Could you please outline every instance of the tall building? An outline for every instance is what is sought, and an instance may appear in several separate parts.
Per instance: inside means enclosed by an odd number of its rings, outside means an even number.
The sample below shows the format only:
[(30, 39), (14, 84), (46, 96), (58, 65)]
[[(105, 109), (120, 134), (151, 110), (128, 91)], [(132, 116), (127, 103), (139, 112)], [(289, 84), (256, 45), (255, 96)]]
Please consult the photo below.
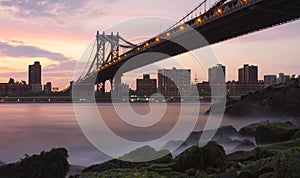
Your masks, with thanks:
[(52, 92), (52, 86), (51, 82), (47, 82), (44, 86), (44, 91), (48, 93), (48, 92)]
[(285, 73), (280, 73), (276, 75), (276, 84), (283, 84), (289, 81), (290, 80), (290, 76), (288, 75), (283, 74)]
[(155, 93), (156, 93), (157, 89), (157, 80), (155, 79), (150, 79), (150, 75), (148, 74), (144, 74), (143, 77), (143, 79), (137, 79), (136, 82), (137, 88), (137, 92), (140, 94), (148, 95), (149, 96)]
[(265, 75), (264, 78), (264, 86), (265, 88), (270, 86), (276, 84), (276, 75)]
[(38, 92), (42, 90), (41, 79), (41, 66), (39, 61), (35, 61), (33, 65), (29, 65), (28, 75), (29, 85), (33, 86), (32, 87), (32, 91), (34, 92)]
[(187, 95), (190, 93), (191, 85), (191, 70), (189, 69), (176, 69), (175, 67), (171, 69), (159, 69), (158, 72), (158, 91), (162, 94), (168, 96), (180, 96)]
[(244, 67), (239, 69), (238, 71), (239, 75), (238, 74), (239, 78), (239, 83), (242, 84), (258, 84), (258, 67), (256, 66), (251, 65), (251, 66), (248, 64), (244, 64)]
[(221, 64), (217, 64), (217, 65), (212, 67), (208, 69), (208, 79), (210, 84), (225, 84), (226, 78), (226, 70), (225, 66), (224, 66)]

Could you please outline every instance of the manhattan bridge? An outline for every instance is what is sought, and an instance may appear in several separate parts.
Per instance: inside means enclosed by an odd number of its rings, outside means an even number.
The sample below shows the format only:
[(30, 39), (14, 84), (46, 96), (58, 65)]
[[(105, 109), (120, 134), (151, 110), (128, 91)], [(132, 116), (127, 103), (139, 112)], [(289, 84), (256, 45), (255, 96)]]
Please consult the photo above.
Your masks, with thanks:
[[(135, 44), (123, 38), (118, 32), (109, 34), (101, 33), (97, 32), (92, 51), (84, 70), (77, 80), (73, 82), (72, 86), (65, 89), (64, 92), (69, 92), (73, 86), (79, 86), (92, 85), (92, 90), (96, 84), (99, 91), (105, 92), (105, 82), (110, 81), (112, 90), (118, 90), (118, 86), (121, 82), (121, 75), (116, 76), (117, 72), (121, 66), (130, 60), (138, 60), (137, 56), (145, 53), (152, 52), (167, 54), (169, 56), (176, 56), (187, 52), (196, 49), (259, 31), (293, 21), (298, 20), (300, 16), (300, 0), (202, 0), (201, 3), (185, 16), (172, 26), (163, 32), (139, 44)], [(187, 49), (176, 43), (174, 41), (180, 42), (193, 37), (193, 35), (188, 35), (191, 31), (190, 27), (202, 35), (208, 43), (198, 43), (191, 46)], [(141, 62), (133, 62), (131, 66), (126, 68), (126, 72), (166, 59), (166, 56), (155, 56)], [(127, 51), (121, 54), (120, 51)]]

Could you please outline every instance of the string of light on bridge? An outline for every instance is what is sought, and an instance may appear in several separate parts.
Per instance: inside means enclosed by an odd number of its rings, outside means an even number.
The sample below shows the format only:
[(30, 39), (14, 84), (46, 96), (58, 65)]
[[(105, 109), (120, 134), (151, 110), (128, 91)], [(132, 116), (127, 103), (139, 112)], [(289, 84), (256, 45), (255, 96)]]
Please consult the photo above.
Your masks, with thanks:
[[(188, 26), (193, 28), (197, 28), (200, 26), (218, 19), (224, 16), (229, 14), (234, 11), (245, 7), (245, 6), (253, 4), (259, 0), (233, 0), (230, 7), (227, 5), (230, 3), (224, 3), (228, 0), (220, 0), (214, 4), (211, 8), (207, 10), (202, 14), (197, 14), (195, 18), (185, 21), (190, 18), (187, 15), (173, 26), (164, 32), (138, 45), (131, 50), (106, 63), (100, 64), (102, 65), (92, 71), (82, 78), (79, 79), (83, 81), (87, 79), (100, 71), (108, 68), (117, 63), (142, 53), (151, 48), (152, 46), (157, 45), (179, 34), (184, 33), (188, 30)], [(199, 6), (189, 13), (189, 15), (195, 12), (199, 8), (204, 5), (207, 0), (204, 0)]]
[[(107, 63), (103, 64), (100, 66), (100, 70), (107, 68), (112, 65), (122, 60), (123, 60), (127, 59), (144, 51), (154, 45), (156, 45), (171, 37), (173, 36), (171, 35), (177, 35), (178, 33), (182, 33), (187, 29), (186, 26), (197, 27), (204, 24), (221, 17), (221, 16), (225, 15), (231, 11), (231, 10), (235, 10), (237, 8), (242, 8), (243, 5), (246, 5), (254, 2), (258, 0), (238, 0), (235, 6), (233, 7), (224, 6), (223, 7), (223, 3), (217, 4), (215, 8), (207, 10), (203, 15), (199, 14), (198, 13), (196, 18), (192, 19), (187, 22), (169, 30), (143, 43), (132, 50), (120, 56), (116, 59)], [(222, 0), (218, 2), (224, 2), (227, 0)], [(97, 72), (99, 71), (98, 69)]]

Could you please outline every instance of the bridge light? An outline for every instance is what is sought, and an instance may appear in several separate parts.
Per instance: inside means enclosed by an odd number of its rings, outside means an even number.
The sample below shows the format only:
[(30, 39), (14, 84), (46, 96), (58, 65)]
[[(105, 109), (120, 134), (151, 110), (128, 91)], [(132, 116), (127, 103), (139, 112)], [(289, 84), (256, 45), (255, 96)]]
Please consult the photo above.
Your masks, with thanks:
[(119, 57), (118, 56), (118, 60), (121, 60), (123, 58)]
[(171, 35), (170, 32), (167, 32), (166, 36), (170, 36)]
[(242, 0), (242, 2), (247, 3), (249, 1), (247, 0)]
[(198, 17), (197, 22), (202, 23), (202, 19), (200, 17), (199, 19)]
[(217, 11), (219, 14), (222, 14), (223, 12), (222, 8), (218, 8)]
[(184, 26), (180, 26), (179, 30), (180, 28), (180, 30), (184, 30)]
[(149, 43), (146, 43), (145, 45), (146, 47), (149, 46)]
[(126, 57), (127, 55), (128, 54), (123, 55)]
[(157, 37), (155, 40), (156, 42), (160, 42), (160, 38)]
[(138, 47), (137, 50), (138, 52), (140, 49), (140, 47)]

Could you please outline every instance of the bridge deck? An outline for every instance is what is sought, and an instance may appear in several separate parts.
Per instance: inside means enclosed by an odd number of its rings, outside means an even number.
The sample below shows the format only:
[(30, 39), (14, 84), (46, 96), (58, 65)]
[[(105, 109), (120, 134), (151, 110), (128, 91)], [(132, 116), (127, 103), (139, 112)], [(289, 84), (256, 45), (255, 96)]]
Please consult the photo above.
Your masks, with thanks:
[[(261, 30), (292, 21), (297, 20), (300, 16), (300, 0), (248, 0), (247, 4), (238, 5), (238, 0), (235, 0), (228, 3), (223, 6), (223, 12), (219, 14), (215, 13), (216, 9), (207, 12), (206, 17), (198, 21), (199, 17), (193, 19), (186, 23), (196, 30), (207, 40), (208, 44), (197, 44), (191, 47), (191, 50), (203, 47), (208, 45), (217, 43)], [(168, 32), (161, 34), (172, 40), (168, 40), (162, 39), (158, 42), (153, 38), (147, 41), (143, 44), (135, 48), (120, 56), (120, 58), (108, 64), (105, 64), (100, 68), (94, 71), (91, 75), (86, 77), (81, 83), (100, 83), (105, 81), (114, 77), (119, 68), (128, 60), (137, 60), (138, 58), (134, 59), (135, 56), (149, 52), (156, 52), (166, 54), (170, 56), (175, 56), (189, 51), (177, 44), (171, 41), (187, 41), (194, 37), (192, 36), (187, 38), (189, 31), (185, 31), (178, 27)], [(137, 62), (129, 67), (126, 72), (164, 59), (167, 57), (158, 56), (150, 59), (145, 60), (142, 62)], [(224, 9), (226, 5), (228, 8)]]

